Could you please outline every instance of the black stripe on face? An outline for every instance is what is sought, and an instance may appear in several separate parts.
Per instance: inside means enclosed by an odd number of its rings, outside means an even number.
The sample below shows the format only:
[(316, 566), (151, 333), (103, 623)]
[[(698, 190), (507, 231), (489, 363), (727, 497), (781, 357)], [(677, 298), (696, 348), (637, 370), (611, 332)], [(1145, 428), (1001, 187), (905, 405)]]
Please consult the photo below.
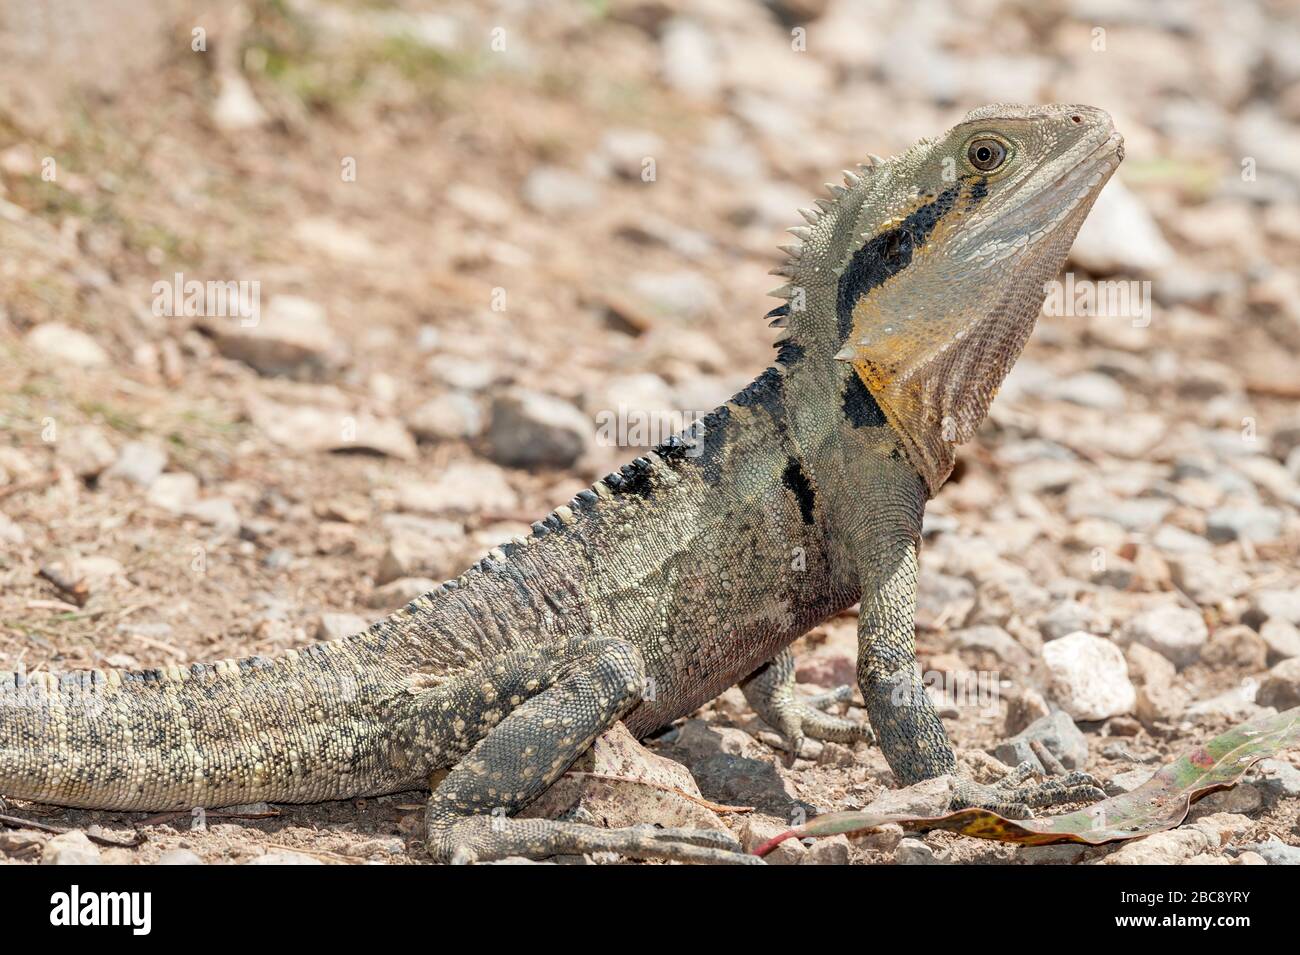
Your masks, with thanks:
[(955, 205), (961, 190), (960, 181), (910, 214), (897, 226), (875, 236), (854, 254), (838, 283), (837, 304), (837, 328), (841, 344), (846, 340), (852, 328), (852, 312), (859, 298), (876, 288), (908, 266), (916, 249), (923, 245), (938, 223)]
[(792, 492), (798, 504), (802, 520), (806, 524), (812, 524), (814, 519), (815, 491), (804, 472), (798, 459), (790, 457), (782, 476), (782, 484)]
[(886, 419), (878, 404), (857, 373), (853, 371), (848, 375), (843, 393), (842, 408), (847, 419), (854, 428), (871, 427), (880, 427), (886, 425)]

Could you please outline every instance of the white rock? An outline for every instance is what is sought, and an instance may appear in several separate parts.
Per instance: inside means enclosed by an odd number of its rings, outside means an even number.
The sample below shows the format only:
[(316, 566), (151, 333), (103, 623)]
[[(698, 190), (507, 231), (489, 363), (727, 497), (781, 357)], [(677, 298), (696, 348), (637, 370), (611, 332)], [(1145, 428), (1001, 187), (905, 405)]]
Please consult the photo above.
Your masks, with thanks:
[(1275, 707), (1280, 711), (1300, 706), (1300, 657), (1291, 657), (1283, 660), (1272, 667), (1260, 682), (1256, 698), (1258, 705)]
[(1068, 599), (1056, 605), (1044, 615), (1039, 622), (1039, 630), (1044, 640), (1051, 641), (1078, 631), (1097, 633), (1106, 632), (1108, 625), (1101, 619), (1102, 615), (1093, 607), (1072, 599)]
[(708, 278), (692, 270), (677, 270), (669, 272), (639, 273), (631, 276), (628, 282), (629, 286), (639, 297), (648, 302), (664, 314), (687, 318), (695, 318), (717, 310), (719, 297), (716, 285)]
[(117, 456), (112, 445), (102, 431), (94, 425), (82, 425), (68, 429), (60, 436), (56, 448), (56, 457), (78, 477), (87, 478), (97, 476), (112, 464)]
[(266, 853), (248, 861), (244, 865), (324, 865), (321, 861), (306, 854), (285, 850)]
[(436, 354), (429, 360), (427, 367), (437, 380), (448, 386), (468, 392), (482, 391), (490, 386), (500, 377), (497, 370), (491, 363), (441, 354)]
[(599, 197), (599, 192), (587, 178), (565, 169), (551, 166), (539, 166), (530, 173), (523, 184), (522, 192), (524, 201), (538, 212), (548, 214), (565, 214), (588, 208), (595, 204)]
[(42, 848), (41, 865), (99, 865), (102, 861), (100, 851), (89, 839), (83, 831), (75, 830), (52, 837)]
[(346, 349), (328, 322), (324, 308), (317, 302), (295, 295), (278, 295), (271, 298), (256, 316), (206, 316), (200, 324), (211, 336), (217, 349), (223, 356), (244, 362), (263, 375), (305, 378), (320, 377), (337, 369), (346, 359)]
[(405, 418), (407, 425), (418, 440), (431, 442), (444, 440), (465, 439), (475, 437), (483, 431), (484, 415), (477, 401), (468, 395), (453, 391), (430, 398), (407, 414)]
[(1208, 630), (1200, 613), (1191, 609), (1170, 605), (1151, 609), (1137, 615), (1125, 623), (1118, 634), (1118, 640), (1123, 645), (1139, 643), (1161, 654), (1180, 668), (1190, 665), (1199, 659), (1201, 649), (1208, 639)]
[(359, 615), (344, 613), (325, 612), (321, 614), (318, 622), (317, 637), (323, 641), (327, 641), (344, 638), (362, 632), (368, 628), (369, 622)]
[(940, 864), (940, 860), (936, 857), (932, 848), (922, 840), (914, 838), (904, 838), (898, 844), (895, 850), (895, 863), (901, 865), (927, 865)]
[(22, 528), (6, 515), (0, 511), (0, 542), (18, 547), (26, 543), (26, 535)]
[(440, 579), (456, 576), (473, 558), (460, 525), (456, 525), (457, 534), (427, 537), (410, 534), (396, 535), (390, 542), (380, 562), (376, 575), (376, 585), (382, 585), (403, 577), (430, 577)]
[(1110, 376), (1096, 372), (1085, 372), (1047, 382), (1039, 391), (1045, 397), (1105, 411), (1122, 411), (1126, 403), (1126, 391)]
[(633, 180), (640, 180), (643, 173), (645, 160), (663, 156), (664, 141), (656, 134), (647, 130), (618, 128), (607, 130), (600, 143), (601, 158), (612, 173)]
[(846, 836), (843, 834), (815, 840), (808, 850), (801, 864), (824, 865), (846, 865), (850, 863), (851, 844)]
[(408, 577), (395, 580), (375, 589), (372, 593), (368, 602), (371, 607), (382, 610), (390, 610), (402, 607), (418, 597), (439, 587), (439, 582), (430, 578)]
[(126, 571), (121, 563), (112, 557), (101, 555), (88, 555), (53, 561), (42, 568), (42, 572), (45, 576), (76, 585), (90, 592), (100, 591), (122, 581)]
[(1236, 723), (1251, 718), (1260, 713), (1260, 705), (1256, 702), (1259, 686), (1253, 681), (1243, 681), (1238, 686), (1208, 699), (1197, 702), (1187, 707), (1184, 716), (1190, 723), (1225, 721)]
[(30, 347), (51, 359), (79, 367), (100, 367), (108, 364), (110, 360), (108, 353), (88, 334), (61, 323), (49, 322), (36, 326), (24, 339)]
[(448, 186), (444, 194), (446, 201), (470, 220), (483, 225), (499, 225), (509, 220), (513, 214), (513, 207), (496, 193), (465, 183), (457, 182)]
[(1264, 543), (1275, 540), (1281, 535), (1283, 527), (1283, 514), (1280, 509), (1261, 505), (1244, 504), (1239, 506), (1227, 506), (1214, 509), (1206, 516), (1206, 535), (1211, 541), (1224, 542), (1243, 539)]
[(398, 504), (404, 510), (427, 513), (464, 512), (472, 513), (512, 511), (518, 506), (518, 497), (500, 468), (486, 462), (458, 462), (452, 464), (431, 482), (407, 482), (397, 487)]
[(652, 447), (667, 437), (687, 427), (691, 419), (676, 409), (673, 391), (663, 379), (651, 372), (625, 375), (616, 375), (606, 380), (588, 396), (585, 406), (592, 417), (596, 443), (602, 446), (633, 447)]
[(1042, 652), (1043, 660), (1051, 677), (1050, 694), (1071, 717), (1080, 720), (1099, 720), (1132, 712), (1136, 701), (1136, 693), (1129, 679), (1126, 662), (1120, 649), (1110, 641), (1084, 632), (1077, 632), (1046, 643)]
[(486, 435), (487, 453), (492, 460), (507, 466), (528, 468), (537, 467), (565, 468), (573, 464), (587, 449), (592, 441), (593, 423), (586, 415), (566, 401), (544, 393), (520, 388), (515, 388), (494, 398), (491, 419)]
[(166, 451), (157, 445), (146, 441), (130, 441), (123, 445), (111, 467), (104, 474), (104, 479), (123, 479), (144, 488), (150, 488), (162, 474), (166, 466), (168, 458)]
[(1078, 234), (1069, 255), (1070, 261), (1096, 274), (1107, 275), (1118, 273), (1151, 273), (1159, 271), (1173, 262), (1175, 255), (1155, 221), (1140, 200), (1115, 176), (1103, 189)]
[(163, 852), (154, 864), (161, 865), (205, 865), (201, 857), (190, 849), (177, 848)]
[(349, 409), (330, 409), (304, 405), (289, 405), (252, 396), (248, 403), (249, 413), (253, 423), (271, 442), (300, 451), (370, 452), (406, 460), (413, 460), (419, 454), (414, 440), (400, 421), (363, 412), (354, 412)]
[(1209, 554), (1214, 547), (1202, 536), (1172, 525), (1161, 525), (1155, 532), (1152, 538), (1152, 544), (1167, 555), (1176, 554)]
[(1300, 629), (1285, 619), (1273, 618), (1265, 621), (1261, 626), (1259, 633), (1267, 647), (1270, 661), (1300, 656)]
[(343, 263), (360, 264), (372, 262), (378, 257), (379, 252), (371, 241), (360, 231), (329, 218), (314, 217), (298, 221), (293, 229), (293, 238)]
[(670, 87), (693, 98), (707, 99), (717, 94), (721, 85), (722, 76), (719, 64), (719, 56), (713, 34), (698, 23), (678, 16), (666, 24), (661, 35), (662, 69), (664, 78)]
[(215, 497), (192, 502), (184, 509), (183, 513), (213, 527), (221, 533), (232, 534), (238, 530), (241, 525), (241, 519), (234, 503), (226, 498)]
[(1300, 589), (1291, 590), (1265, 589), (1256, 592), (1251, 599), (1251, 618), (1246, 622), (1259, 621), (1276, 618), (1285, 620), (1293, 624), (1300, 625)]
[(152, 505), (174, 513), (182, 513), (198, 497), (199, 481), (194, 475), (187, 472), (174, 472), (160, 475), (150, 488), (146, 500)]
[(226, 132), (239, 132), (258, 127), (267, 122), (268, 116), (255, 97), (249, 84), (242, 74), (234, 70), (221, 71), (218, 80), (218, 94), (212, 109), (212, 119), (217, 128)]
[(367, 19), (388, 37), (412, 41), (421, 45), (446, 52), (455, 52), (462, 44), (465, 25), (461, 20), (452, 15), (440, 13), (411, 13), (383, 10), (368, 15)]
[(38, 469), (29, 458), (16, 448), (12, 448), (0, 445), (0, 485), (28, 480), (36, 476)]
[(974, 652), (986, 650), (1002, 662), (1017, 667), (1027, 668), (1030, 662), (1027, 651), (1003, 627), (992, 625), (981, 625), (953, 631), (949, 636), (952, 646), (956, 649)]
[(1190, 552), (1171, 556), (1168, 560), (1173, 579), (1180, 588), (1199, 605), (1208, 606), (1220, 604), (1245, 592), (1250, 583), (1249, 577), (1241, 570), (1220, 562), (1208, 554)]

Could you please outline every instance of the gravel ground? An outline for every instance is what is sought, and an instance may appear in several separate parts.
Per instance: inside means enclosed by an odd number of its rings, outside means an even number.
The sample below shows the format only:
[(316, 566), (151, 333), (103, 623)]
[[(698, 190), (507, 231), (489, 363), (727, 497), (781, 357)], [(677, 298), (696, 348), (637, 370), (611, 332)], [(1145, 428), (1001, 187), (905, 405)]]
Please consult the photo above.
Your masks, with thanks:
[[(515, 4), (244, 3), (214, 19), (189, 2), (104, 3), (69, 30), (15, 8), (0, 13), (0, 669), (157, 666), (276, 651), (351, 632), (446, 577), (636, 452), (596, 434), (603, 415), (622, 407), (666, 429), (725, 400), (771, 360), (764, 294), (783, 231), (835, 170), (936, 133), (985, 101), (1077, 101), (1109, 109), (1127, 140), (1127, 158), (1074, 248), (1063, 290), (927, 518), (918, 644), (954, 742), (977, 764), (1016, 758), (1008, 740), (1024, 731), (1121, 792), (1185, 749), (1255, 714), (1300, 704), (1300, 165), (1300, 22), (1287, 2), (1152, 3), (816, 0)], [(80, 812), (16, 803), (8, 810), (78, 834), (0, 828), (0, 863), (99, 857), (105, 862), (420, 862), (419, 793), (342, 804), (240, 807), (200, 819)], [(735, 689), (640, 748), (613, 738), (611, 751), (739, 813), (586, 786), (584, 804), (730, 826), (750, 845), (811, 813), (865, 805), (893, 782), (878, 749), (813, 744), (789, 767)], [(939, 833), (785, 845), (779, 862), (1274, 863), (1300, 856), (1300, 754), (1291, 751), (1198, 805), (1184, 830), (1118, 847), (1024, 849)], [(812, 690), (853, 679), (854, 620), (843, 616), (799, 641), (800, 677)], [(164, 288), (188, 280), (246, 283), (258, 324), (190, 308)], [(1083, 288), (1132, 297), (1095, 309), (1073, 292)]]

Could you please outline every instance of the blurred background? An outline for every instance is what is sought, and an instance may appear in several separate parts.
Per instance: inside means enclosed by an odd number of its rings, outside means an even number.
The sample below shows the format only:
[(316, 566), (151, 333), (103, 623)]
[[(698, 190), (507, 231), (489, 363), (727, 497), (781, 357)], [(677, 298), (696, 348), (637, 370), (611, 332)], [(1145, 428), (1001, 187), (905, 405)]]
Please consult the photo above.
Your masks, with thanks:
[[(274, 650), (348, 633), (459, 570), (633, 453), (594, 436), (600, 413), (622, 408), (657, 421), (713, 408), (771, 361), (766, 272), (799, 208), (869, 152), (892, 155), (986, 102), (1080, 102), (1108, 109), (1127, 141), (1127, 157), (1077, 244), (1068, 268), (1075, 280), (1137, 281), (1146, 314), (1046, 316), (982, 432), (928, 514), (921, 656), (941, 669), (972, 665), (991, 645), (962, 633), (995, 626), (1028, 656), (1004, 650), (1000, 665), (1032, 687), (1043, 642), (1080, 629), (1128, 644), (1183, 640), (1178, 679), (1151, 686), (1128, 719), (1155, 749), (1257, 705), (1247, 682), (1300, 653), (1300, 362), (1300, 19), (1295, 2), (1124, 2), (1120, 0), (770, 0), (404, 3), (271, 0), (202, 4), (178, 0), (0, 1), (0, 668), (160, 665)], [(820, 629), (806, 643), (805, 680), (851, 677), (851, 622)], [(232, 308), (183, 308), (188, 281), (242, 284), (257, 321)], [(1123, 628), (1149, 612), (1167, 613), (1154, 637)], [(972, 721), (967, 746), (996, 731)]]

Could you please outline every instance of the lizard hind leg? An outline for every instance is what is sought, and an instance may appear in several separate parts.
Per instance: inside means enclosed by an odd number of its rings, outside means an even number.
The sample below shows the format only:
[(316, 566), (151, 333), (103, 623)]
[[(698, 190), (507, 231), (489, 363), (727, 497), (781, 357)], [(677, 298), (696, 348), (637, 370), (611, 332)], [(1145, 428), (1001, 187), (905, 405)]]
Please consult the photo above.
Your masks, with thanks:
[(780, 735), (791, 758), (798, 754), (806, 737), (816, 739), (850, 744), (858, 740), (869, 741), (874, 738), (869, 724), (824, 712), (824, 708), (851, 699), (852, 688), (844, 686), (809, 697), (798, 696), (796, 689), (796, 668), (792, 651), (786, 647), (770, 661), (739, 684), (742, 692), (755, 712)]
[(759, 862), (741, 852), (739, 844), (722, 832), (648, 828), (606, 829), (574, 822), (509, 818), (548, 788), (594, 740), (640, 701), (645, 670), (639, 651), (625, 640), (592, 638), (572, 641), (546, 656), (545, 672), (533, 669), (520, 681), (516, 669), (538, 666), (539, 652), (480, 670), (473, 681), (429, 691), (427, 711), (420, 717), (431, 723), (422, 738), (445, 736), (446, 721), (453, 718), (457, 728), (477, 725), (483, 734), (432, 792), (425, 812), (429, 851), (436, 861), (459, 863), (482, 862), (517, 856), (538, 859), (554, 855), (609, 851), (635, 858), (706, 862)]

